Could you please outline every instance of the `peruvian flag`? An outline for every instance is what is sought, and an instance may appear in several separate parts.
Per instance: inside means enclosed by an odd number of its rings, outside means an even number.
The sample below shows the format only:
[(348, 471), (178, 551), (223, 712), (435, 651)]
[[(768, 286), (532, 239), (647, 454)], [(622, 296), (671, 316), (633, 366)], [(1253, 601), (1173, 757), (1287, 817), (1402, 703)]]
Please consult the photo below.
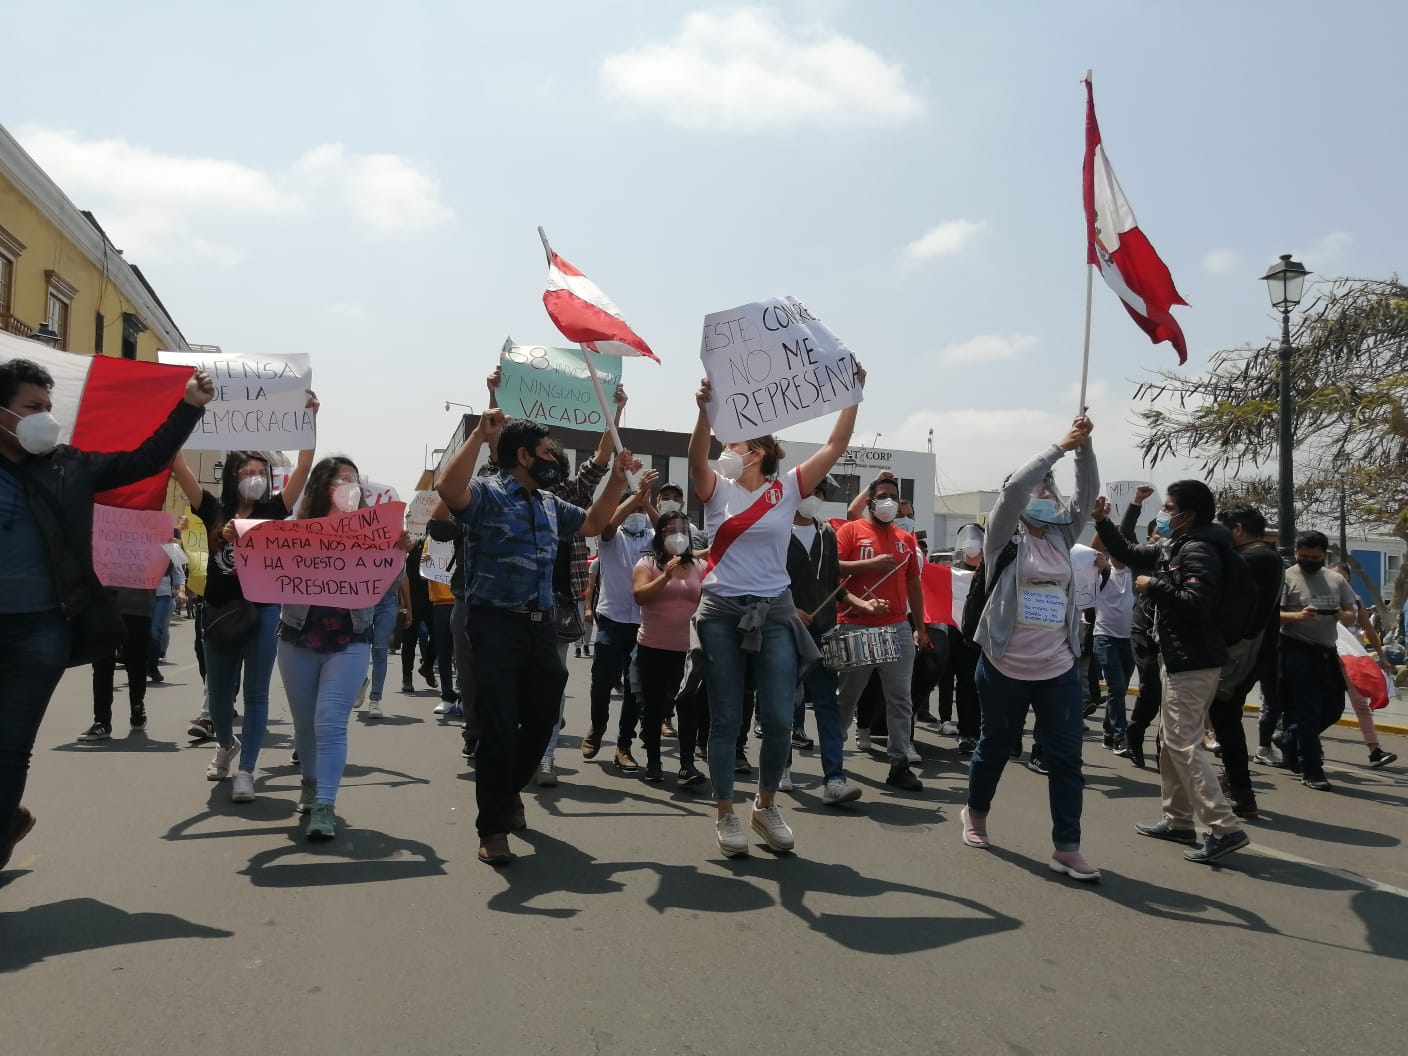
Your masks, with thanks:
[(1097, 266), (1108, 285), (1118, 294), (1129, 314), (1154, 343), (1170, 341), (1178, 353), (1180, 365), (1188, 359), (1185, 338), (1170, 310), (1173, 305), (1187, 305), (1177, 290), (1168, 269), (1141, 230), (1105, 153), (1094, 108), (1092, 84), (1088, 74), (1084, 82), (1087, 92), (1086, 145), (1083, 171), (1083, 198), (1087, 223), (1089, 264)]
[(543, 302), (550, 317), (562, 334), (570, 340), (600, 354), (623, 356), (645, 356), (658, 363), (659, 359), (642, 338), (638, 336), (624, 320), (621, 312), (597, 285), (554, 251), (550, 251), (549, 272)]
[(1389, 685), (1384, 671), (1367, 652), (1356, 632), (1340, 623), (1337, 638), (1337, 650), (1344, 672), (1352, 690), (1368, 701), (1371, 708), (1377, 710), (1386, 708), (1389, 698)]
[[(92, 452), (115, 452), (135, 449), (158, 429), (184, 395), (192, 368), (97, 355), (91, 356), (52, 349), (35, 341), (0, 332), (0, 362), (26, 358), (45, 368), (53, 378), (53, 413), (63, 427), (59, 442)], [(165, 502), (169, 469), (130, 486), (95, 495), (95, 503), (105, 506), (144, 510), (160, 510)]]

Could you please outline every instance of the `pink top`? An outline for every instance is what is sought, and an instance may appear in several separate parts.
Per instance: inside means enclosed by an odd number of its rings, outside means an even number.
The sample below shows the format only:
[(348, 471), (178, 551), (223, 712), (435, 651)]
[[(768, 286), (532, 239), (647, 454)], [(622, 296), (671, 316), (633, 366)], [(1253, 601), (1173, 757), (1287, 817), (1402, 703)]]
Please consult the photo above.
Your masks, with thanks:
[[(640, 605), (641, 619), (637, 642), (649, 648), (686, 653), (690, 643), (690, 621), (700, 602), (704, 572), (701, 561), (695, 560), (684, 566), (690, 574), (684, 578), (671, 578), (656, 600)], [(652, 578), (660, 576), (662, 569), (650, 554), (640, 559), (635, 568), (648, 570)]]
[(1068, 590), (1072, 575), (1070, 559), (1062, 550), (1043, 539), (1029, 533), (1025, 537), (1024, 555), (1020, 569), (1018, 617), (1006, 649), (1001, 657), (987, 657), (1001, 673), (1011, 678), (1026, 681), (1040, 681), (1055, 678), (1068, 672), (1075, 662), (1068, 641), (1067, 614)]

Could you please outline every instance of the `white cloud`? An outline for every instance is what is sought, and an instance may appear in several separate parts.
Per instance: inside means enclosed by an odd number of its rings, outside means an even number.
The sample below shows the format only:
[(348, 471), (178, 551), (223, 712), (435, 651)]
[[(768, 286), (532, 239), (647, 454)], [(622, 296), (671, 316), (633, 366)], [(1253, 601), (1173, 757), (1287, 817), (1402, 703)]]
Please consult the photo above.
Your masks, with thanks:
[(1241, 256), (1237, 251), (1230, 249), (1218, 249), (1206, 253), (1202, 259), (1202, 267), (1208, 273), (1214, 275), (1225, 275), (1241, 264)]
[(747, 9), (728, 12), (696, 12), (687, 16), (677, 37), (608, 56), (601, 64), (600, 79), (608, 98), (661, 116), (670, 123), (687, 129), (717, 132), (750, 133), (805, 124), (893, 125), (911, 120), (923, 114), (926, 105), (906, 82), (904, 68), (860, 43), (826, 27), (797, 28), (787, 24), (769, 9)]
[(1344, 231), (1332, 231), (1326, 235), (1308, 251), (1303, 259), (1306, 267), (1313, 271), (1319, 272), (1322, 276), (1326, 274), (1325, 269), (1326, 265), (1339, 259), (1347, 252), (1353, 241), (1352, 237)]
[(990, 364), (1012, 359), (1039, 345), (1039, 339), (1031, 335), (1014, 333), (1010, 334), (981, 334), (962, 342), (948, 345), (940, 351), (938, 359), (945, 364)]
[(332, 192), (344, 207), (375, 231), (385, 234), (419, 231), (449, 220), (453, 214), (439, 199), (438, 181), (431, 173), (413, 161), (394, 154), (357, 154), (349, 152), (343, 144), (324, 144), (309, 151), (295, 164), (294, 171), (309, 182), (314, 190)]
[(915, 262), (935, 259), (956, 254), (969, 247), (986, 228), (986, 221), (975, 222), (962, 219), (943, 221), (929, 230), (919, 238), (906, 246), (904, 252), (908, 259)]

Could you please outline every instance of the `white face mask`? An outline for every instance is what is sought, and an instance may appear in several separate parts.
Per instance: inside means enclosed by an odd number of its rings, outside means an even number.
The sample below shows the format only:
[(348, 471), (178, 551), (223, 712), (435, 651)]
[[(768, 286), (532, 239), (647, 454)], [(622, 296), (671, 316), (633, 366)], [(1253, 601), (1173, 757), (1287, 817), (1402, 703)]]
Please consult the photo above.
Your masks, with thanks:
[(873, 501), (872, 510), (874, 517), (883, 523), (888, 523), (894, 520), (898, 511), (898, 501), (890, 497)]
[(816, 495), (812, 495), (805, 498), (800, 501), (797, 508), (797, 514), (802, 517), (809, 519), (815, 519), (820, 510), (823, 500)]
[(727, 480), (735, 481), (741, 476), (744, 467), (742, 455), (731, 449), (725, 449), (720, 455), (716, 463), (719, 474)]
[(667, 552), (674, 556), (681, 556), (689, 550), (690, 542), (690, 536), (684, 533), (673, 533), (665, 537), (664, 547)]
[(267, 481), (263, 475), (241, 478), (238, 483), (238, 491), (241, 497), (252, 502), (257, 501), (265, 495), (267, 488)]
[(360, 506), (362, 498), (362, 489), (359, 483), (342, 483), (336, 485), (332, 490), (331, 496), (332, 504), (336, 509), (344, 513), (349, 513), (357, 510)]
[(7, 408), (3, 410), (17, 418), (17, 427), (10, 433), (25, 451), (34, 455), (45, 455), (54, 450), (57, 445), (62, 428), (57, 419), (50, 412), (39, 412), (25, 416), (21, 416)]
[(682, 508), (681, 503), (675, 500), (662, 500), (657, 503), (657, 510), (662, 515), (680, 512)]

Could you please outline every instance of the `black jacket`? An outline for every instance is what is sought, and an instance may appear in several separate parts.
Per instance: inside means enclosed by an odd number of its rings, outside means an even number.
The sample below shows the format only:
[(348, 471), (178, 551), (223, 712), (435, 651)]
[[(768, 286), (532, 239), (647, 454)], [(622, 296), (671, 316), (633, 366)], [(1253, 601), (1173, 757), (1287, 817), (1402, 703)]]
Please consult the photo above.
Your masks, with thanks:
[(1108, 519), (1096, 522), (1097, 531), (1112, 556), (1122, 561), (1137, 573), (1152, 576), (1148, 591), (1154, 607), (1155, 631), (1161, 658), (1169, 673), (1222, 667), (1228, 659), (1218, 612), (1223, 593), (1224, 573), (1218, 545), (1232, 546), (1230, 533), (1219, 524), (1202, 525), (1164, 545), (1131, 545)]
[(1285, 568), (1280, 555), (1269, 545), (1261, 540), (1244, 548), (1240, 552), (1249, 567), (1258, 594), (1257, 611), (1261, 616), (1262, 634), (1279, 635), (1280, 625), (1280, 602)]
[(820, 607), (809, 628), (816, 637), (835, 627), (837, 616), (837, 604), (834, 598), (822, 606), (823, 599), (833, 592), (841, 581), (835, 531), (828, 524), (821, 524), (809, 552), (794, 535), (790, 538), (786, 561), (794, 604), (799, 609), (810, 613)]
[(112, 453), (87, 452), (63, 444), (47, 455), (31, 456), (16, 465), (0, 455), (0, 472), (11, 472), (22, 482), (33, 516), (46, 541), (60, 605), (70, 620), (89, 607), (98, 585), (92, 566), (92, 529), (94, 497), (98, 493), (129, 485), (155, 475), (169, 465), (201, 418), (205, 410), (182, 400), (152, 435), (133, 451)]

